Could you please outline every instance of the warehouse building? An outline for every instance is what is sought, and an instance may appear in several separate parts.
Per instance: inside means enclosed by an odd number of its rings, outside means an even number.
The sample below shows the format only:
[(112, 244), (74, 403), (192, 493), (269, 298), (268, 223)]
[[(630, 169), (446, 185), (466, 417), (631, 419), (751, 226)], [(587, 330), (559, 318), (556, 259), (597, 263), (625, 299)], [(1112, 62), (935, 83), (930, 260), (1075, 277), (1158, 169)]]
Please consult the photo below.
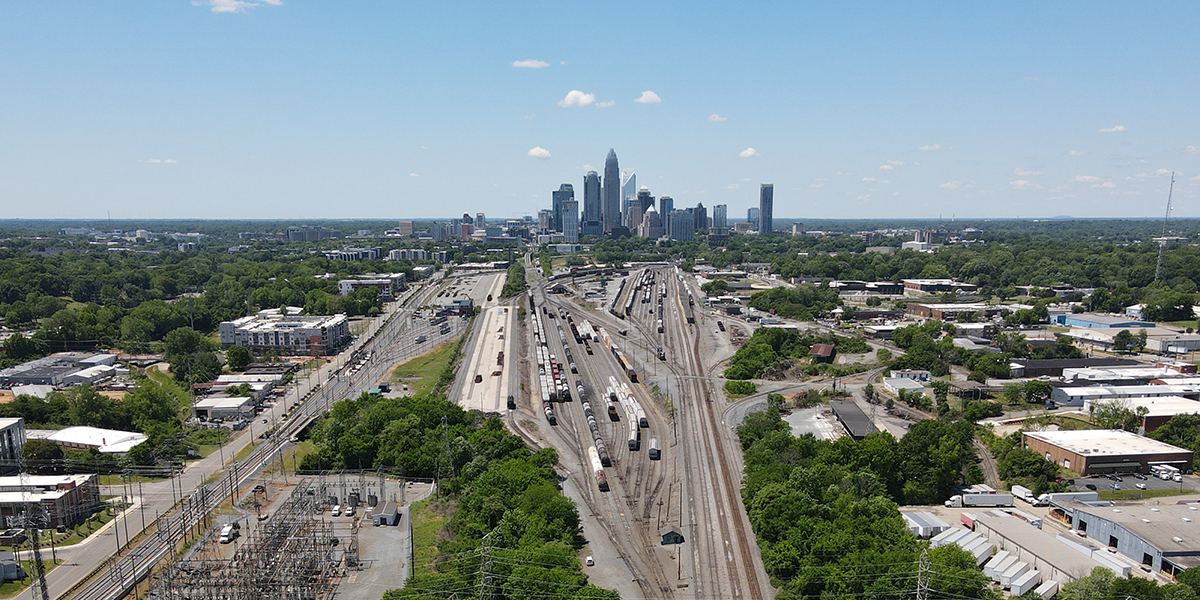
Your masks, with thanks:
[(220, 420), (225, 421), (235, 421), (242, 418), (252, 417), (255, 412), (254, 398), (248, 397), (225, 397), (213, 396), (196, 401), (193, 405), (193, 416), (202, 421)]
[(979, 287), (973, 284), (957, 282), (951, 279), (902, 279), (905, 295), (913, 295), (936, 294), (950, 292), (975, 293)]
[(1108, 473), (1148, 473), (1151, 464), (1165, 464), (1185, 469), (1190, 467), (1194, 452), (1121, 430), (1062, 430), (1058, 431), (1023, 432), (1023, 442), (1026, 448), (1065, 468), (1085, 476)]
[(1142, 365), (1139, 361), (1133, 359), (1119, 358), (1092, 358), (1070, 359), (1018, 359), (1013, 360), (1011, 377), (1023, 377), (1036, 378), (1045, 376), (1057, 378), (1063, 376), (1064, 368), (1076, 369), (1092, 367), (1113, 367)]
[(122, 455), (148, 439), (146, 435), (138, 433), (84, 426), (76, 426), (58, 430), (29, 430), (25, 433), (28, 439), (39, 439), (51, 441), (63, 449), (89, 450), (94, 449), (104, 454)]
[[(0, 418), (0, 465), (16, 465), (27, 439), (23, 418)], [(18, 467), (10, 466), (8, 467), (0, 467), (0, 472), (16, 471)]]
[(888, 377), (883, 380), (885, 390), (898, 396), (902, 390), (908, 393), (915, 393), (919, 394), (924, 392), (924, 385), (920, 382), (910, 378), (902, 377)]
[(1072, 526), (1100, 544), (1104, 544), (1135, 561), (1171, 577), (1185, 569), (1200, 566), (1200, 510), (1195, 504), (1149, 505), (1093, 506), (1079, 502), (1073, 502)]
[[(1118, 576), (1125, 576), (1132, 570), (1113, 559), (1099, 555), (1062, 535), (1054, 536), (1037, 528), (1018, 518), (1012, 517), (988, 517), (975, 520), (975, 531), (1002, 551), (997, 557), (1007, 552), (1011, 564), (1017, 562), (1027, 563), (1029, 569), (1036, 570), (1044, 580), (1050, 580), (1065, 584), (1089, 575), (1096, 568), (1106, 568)], [(1006, 570), (1011, 567), (988, 564), (994, 569)]]
[(1121, 386), (1103, 385), (1079, 386), (1056, 386), (1052, 392), (1051, 400), (1063, 406), (1084, 407), (1094, 402), (1107, 400), (1149, 398), (1175, 396), (1200, 401), (1200, 381), (1185, 384), (1177, 383), (1172, 379), (1170, 384)]
[(73, 474), (69, 475), (32, 475), (0, 477), (0, 515), (8, 526), (13, 525), (13, 518), (25, 511), (28, 503), (38, 504), (48, 520), (48, 527), (70, 526), (82, 522), (102, 506), (97, 474)]
[(1178, 396), (1159, 396), (1154, 397), (1090, 400), (1084, 402), (1083, 411), (1091, 414), (1096, 407), (1097, 403), (1118, 403), (1136, 413), (1140, 408), (1144, 408), (1146, 412), (1142, 419), (1142, 433), (1149, 433), (1162, 426), (1174, 416), (1185, 414), (1200, 414), (1200, 401)]
[(290, 307), (286, 314), (278, 309), (263, 310), (254, 315), (220, 323), (219, 329), (222, 347), (242, 346), (256, 352), (274, 352), (291, 355), (318, 355), (331, 354), (351, 339), (347, 319), (344, 314), (328, 316), (298, 316)]
[(1153, 327), (1155, 323), (1133, 319), (1123, 316), (1117, 316), (1085, 313), (1081, 314), (1064, 313), (1055, 315), (1052, 319), (1056, 324), (1074, 328), (1097, 328), (1101, 329), (1116, 328)]
[(989, 318), (999, 313), (1001, 309), (996, 306), (979, 303), (959, 304), (914, 304), (908, 304), (907, 312), (911, 314), (922, 317), (944, 321), (956, 321), (960, 315), (982, 313)]

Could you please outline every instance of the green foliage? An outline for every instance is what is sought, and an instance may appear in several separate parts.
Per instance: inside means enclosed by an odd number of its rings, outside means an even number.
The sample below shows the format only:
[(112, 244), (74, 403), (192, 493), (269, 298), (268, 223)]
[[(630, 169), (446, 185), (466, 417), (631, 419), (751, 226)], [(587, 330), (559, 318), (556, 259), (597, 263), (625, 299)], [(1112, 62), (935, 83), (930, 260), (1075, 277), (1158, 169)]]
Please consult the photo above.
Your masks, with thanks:
[[(1147, 435), (1156, 440), (1192, 450), (1195, 454), (1200, 452), (1200, 414), (1184, 414), (1175, 416)], [(1200, 570), (1196, 576), (1200, 579)]]
[(964, 404), (962, 412), (963, 418), (971, 422), (976, 422), (984, 418), (1001, 416), (1003, 413), (1003, 406), (999, 403), (991, 401), (968, 401), (964, 400)]
[(547, 278), (552, 276), (553, 270), (552, 272), (553, 255), (549, 252), (542, 252), (538, 254), (538, 261), (543, 274)]
[(507, 274), (506, 281), (501, 293), (501, 298), (509, 298), (522, 293), (527, 290), (526, 273), (525, 268), (521, 261), (515, 261), (507, 268)]
[(744, 381), (730, 380), (725, 382), (725, 391), (732, 397), (742, 397), (754, 394), (757, 390), (757, 386), (753, 382)]
[[(965, 431), (969, 442), (970, 427), (922, 421), (899, 443), (889, 433), (874, 433), (858, 443), (846, 437), (833, 442), (818, 440), (810, 435), (794, 438), (776, 410), (749, 414), (737, 432), (746, 452), (743, 497), (762, 552), (764, 564), (774, 583), (781, 588), (778, 598), (818, 598), (910, 595), (918, 557), (924, 545), (907, 532), (895, 501), (913, 489), (916, 500), (928, 500), (920, 489), (948, 475), (953, 480), (962, 466), (957, 450)], [(937, 597), (997, 598), (971, 557), (956, 547), (946, 546), (929, 552), (937, 573), (930, 586)]]
[(708, 296), (717, 296), (725, 294), (728, 290), (728, 282), (724, 279), (716, 279), (706, 283), (701, 286), (701, 290)]
[(780, 317), (809, 321), (828, 316), (831, 311), (841, 304), (837, 291), (823, 285), (802, 284), (793, 288), (779, 287), (753, 294), (748, 302), (748, 306), (763, 311), (771, 311)]
[(64, 458), (64, 450), (53, 441), (41, 439), (34, 439), (26, 442), (24, 446), (24, 458), (28, 466), (29, 472), (37, 474), (51, 474), (61, 472), (61, 468), (56, 463)]
[(233, 371), (243, 371), (254, 359), (253, 355), (247, 348), (240, 346), (231, 346), (226, 352), (226, 358), (229, 368)]
[(748, 379), (761, 377), (766, 370), (786, 359), (807, 357), (812, 345), (818, 343), (834, 344), (836, 352), (861, 353), (869, 351), (869, 347), (862, 339), (833, 335), (814, 335), (810, 333), (802, 333), (789, 329), (767, 327), (757, 329), (748, 341), (736, 352), (724, 374), (727, 379)]
[(1198, 596), (1196, 590), (1185, 582), (1187, 570), (1180, 576), (1178, 583), (1159, 585), (1153, 580), (1132, 576), (1125, 578), (1118, 577), (1109, 570), (1098, 566), (1091, 574), (1064, 585), (1056, 597), (1062, 600), (1093, 600), (1099, 598), (1135, 598), (1139, 600), (1195, 600)]
[(1146, 407), (1130, 408), (1128, 403), (1120, 399), (1093, 402), (1091, 408), (1091, 416), (1095, 424), (1102, 429), (1122, 429), (1132, 432), (1137, 432), (1141, 425), (1141, 417), (1145, 415), (1147, 411)]

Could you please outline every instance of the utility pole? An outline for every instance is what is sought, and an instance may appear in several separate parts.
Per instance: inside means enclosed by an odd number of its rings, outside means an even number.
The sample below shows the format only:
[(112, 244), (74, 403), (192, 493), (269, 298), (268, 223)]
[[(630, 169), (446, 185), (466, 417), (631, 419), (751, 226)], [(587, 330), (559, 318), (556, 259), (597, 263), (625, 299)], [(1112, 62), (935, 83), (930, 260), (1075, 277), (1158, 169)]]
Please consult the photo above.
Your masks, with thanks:
[(494, 586), (492, 570), (493, 568), (492, 559), (491, 537), (495, 530), (482, 537), (482, 552), (481, 571), (480, 600), (494, 600)]
[(929, 600), (930, 568), (930, 561), (927, 549), (922, 551), (919, 562), (918, 569), (918, 575), (916, 596), (916, 600)]

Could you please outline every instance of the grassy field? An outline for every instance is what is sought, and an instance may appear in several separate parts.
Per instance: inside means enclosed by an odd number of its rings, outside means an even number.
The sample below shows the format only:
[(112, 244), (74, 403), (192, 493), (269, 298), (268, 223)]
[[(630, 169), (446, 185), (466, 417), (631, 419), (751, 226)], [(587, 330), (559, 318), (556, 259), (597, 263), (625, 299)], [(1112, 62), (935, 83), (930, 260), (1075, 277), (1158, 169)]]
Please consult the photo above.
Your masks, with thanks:
[[(31, 561), (26, 560), (22, 560), (21, 563), (27, 576), (25, 579), (21, 580), (5, 582), (0, 585), (0, 598), (10, 598), (15, 596), (26, 589), (30, 584), (31, 580), (28, 575), (32, 573)], [(59, 564), (63, 562), (62, 560), (54, 561), (49, 557), (48, 551), (43, 558), (43, 565), (46, 572), (48, 573)]]
[(401, 385), (408, 385), (411, 395), (419, 395), (427, 393), (433, 388), (446, 364), (453, 355), (454, 342), (446, 342), (436, 347), (431, 351), (425, 354), (414, 358), (396, 367), (390, 376), (390, 380), (396, 389), (403, 389)]
[(411, 577), (416, 577), (422, 575), (431, 575), (435, 573), (434, 562), (438, 555), (437, 540), (439, 531), (448, 519), (454, 507), (440, 502), (432, 498), (413, 503), (410, 513), (412, 521), (413, 537), (413, 568)]
[[(1139, 500), (1153, 498), (1185, 495), (1193, 493), (1191, 490), (1151, 490), (1124, 489), (1120, 490), (1098, 490), (1099, 500)], [(1124, 486), (1127, 484), (1120, 484)]]
[(170, 374), (154, 368), (146, 369), (146, 374), (149, 378), (158, 383), (169, 393), (176, 398), (179, 406), (181, 417), (185, 419), (191, 416), (191, 396), (188, 390), (175, 381)]

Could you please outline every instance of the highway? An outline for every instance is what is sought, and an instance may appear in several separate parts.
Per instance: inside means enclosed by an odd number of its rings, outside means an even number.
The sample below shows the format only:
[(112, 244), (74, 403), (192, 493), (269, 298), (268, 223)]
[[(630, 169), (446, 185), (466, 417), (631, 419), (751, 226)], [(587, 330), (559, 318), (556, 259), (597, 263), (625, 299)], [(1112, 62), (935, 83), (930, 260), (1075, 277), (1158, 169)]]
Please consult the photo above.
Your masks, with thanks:
[[(410, 291), (404, 298), (389, 305), (388, 312), (373, 321), (368, 330), (330, 362), (300, 379), (281, 401), (262, 413), (248, 430), (231, 441), (219, 452), (188, 465), (171, 480), (141, 485), (140, 495), (145, 508), (128, 512), (105, 531), (90, 537), (86, 543), (57, 550), (64, 563), (46, 575), (51, 598), (79, 598), (89, 600), (113, 600), (124, 595), (161, 559), (171, 553), (185, 533), (202, 529), (211, 510), (235, 495), (271, 460), (280, 460), (284, 449), (294, 436), (336, 401), (372, 389), (391, 365), (415, 355), (442, 339), (461, 334), (464, 327), (460, 319), (452, 319), (452, 331), (444, 337), (425, 320), (413, 320), (414, 310), (428, 302), (441, 288), (440, 282), (431, 282)], [(234, 464), (212, 481), (206, 482), (252, 440), (260, 442), (247, 457)], [(138, 540), (144, 517), (146, 526), (156, 525), (150, 534)], [(425, 344), (415, 344), (412, 338), (423, 333), (430, 338)], [(117, 560), (111, 558), (119, 544), (128, 550)], [(33, 600), (30, 588), (16, 597)], [(131, 549), (127, 537), (133, 537), (136, 542)], [(267, 433), (262, 429), (274, 425)]]

